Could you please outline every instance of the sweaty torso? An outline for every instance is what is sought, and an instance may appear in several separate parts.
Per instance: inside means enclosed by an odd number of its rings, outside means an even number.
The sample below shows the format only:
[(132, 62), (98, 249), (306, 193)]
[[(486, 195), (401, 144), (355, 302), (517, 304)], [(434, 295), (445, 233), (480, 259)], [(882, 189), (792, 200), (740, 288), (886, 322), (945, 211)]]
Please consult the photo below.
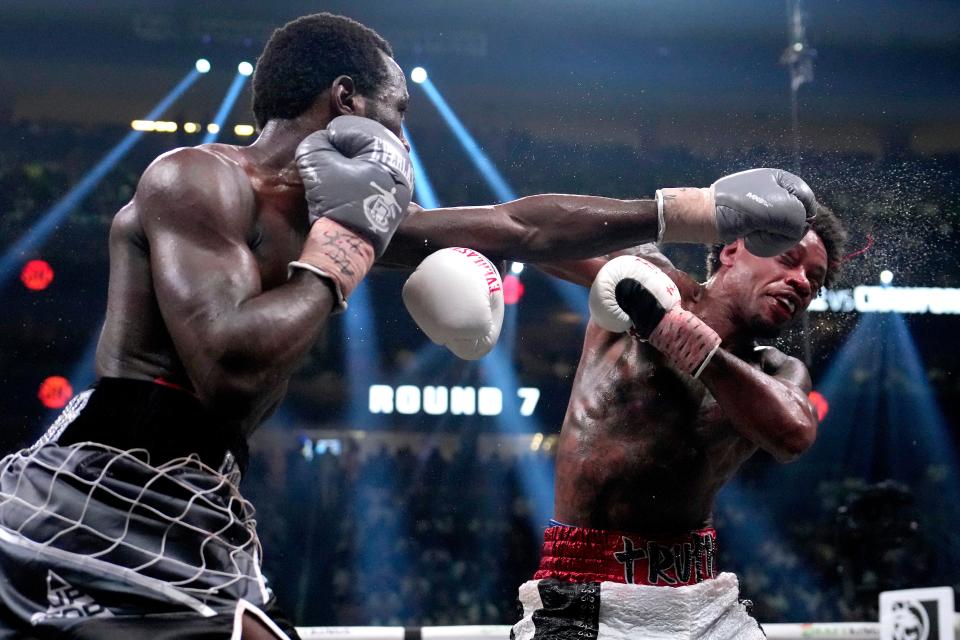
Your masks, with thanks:
[[(655, 349), (627, 334), (609, 333), (590, 323), (562, 431), (557, 458), (555, 517), (563, 523), (586, 527), (659, 535), (678, 534), (711, 525), (711, 514), (716, 493), (744, 461), (757, 450), (755, 445), (738, 434), (703, 384), (668, 367)], [(758, 367), (763, 365), (763, 350), (740, 355)]]
[[(163, 316), (152, 285), (152, 270), (159, 267), (151, 263), (150, 243), (144, 231), (140, 213), (135, 199), (115, 215), (110, 234), (110, 275), (107, 313), (97, 352), (97, 377), (117, 377), (166, 382), (191, 390), (192, 385), (166, 325), (177, 320)], [(287, 280), (287, 264), (299, 256), (307, 231), (307, 220), (302, 184), (287, 180), (275, 169), (269, 170), (257, 164), (248, 148), (215, 144), (202, 147), (245, 178), (239, 182), (249, 185), (253, 197), (241, 199), (252, 204), (253, 212), (236, 212), (250, 219), (246, 242), (258, 262), (262, 291), (270, 290)], [(282, 398), (287, 385), (281, 385), (258, 413), (250, 416), (241, 426), (248, 434)], [(202, 272), (193, 276), (202, 279)]]

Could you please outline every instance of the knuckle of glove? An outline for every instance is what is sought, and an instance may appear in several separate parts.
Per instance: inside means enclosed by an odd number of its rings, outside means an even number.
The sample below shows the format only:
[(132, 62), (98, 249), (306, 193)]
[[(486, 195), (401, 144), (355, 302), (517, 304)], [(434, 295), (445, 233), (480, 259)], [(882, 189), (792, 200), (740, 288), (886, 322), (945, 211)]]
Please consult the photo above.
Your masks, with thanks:
[(466, 248), (448, 248), (437, 251), (426, 258), (404, 284), (402, 296), (405, 307), (420, 329), (435, 343), (446, 347), (457, 356), (466, 360), (475, 360), (487, 354), (496, 344), (500, 334), (504, 312), (503, 287), (499, 274), (493, 264), (480, 253)]
[(788, 250), (797, 243), (796, 239), (778, 234), (764, 231), (757, 231), (747, 234), (744, 238), (744, 246), (750, 253), (759, 257), (774, 257)]
[(653, 296), (664, 309), (668, 309), (680, 302), (680, 295), (676, 286), (670, 278), (657, 267), (644, 259), (634, 256), (620, 256), (610, 261), (600, 270), (590, 290), (589, 305), (591, 316), (598, 325), (608, 331), (619, 333), (629, 330), (633, 325), (630, 317), (617, 301), (616, 293), (617, 285), (624, 279), (633, 279)]

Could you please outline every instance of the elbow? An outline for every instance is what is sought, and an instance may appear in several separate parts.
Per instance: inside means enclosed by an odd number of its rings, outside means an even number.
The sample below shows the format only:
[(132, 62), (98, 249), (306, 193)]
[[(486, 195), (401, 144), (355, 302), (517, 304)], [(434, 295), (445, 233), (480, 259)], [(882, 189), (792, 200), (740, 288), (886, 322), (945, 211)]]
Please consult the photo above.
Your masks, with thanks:
[(816, 438), (816, 421), (802, 420), (795, 423), (783, 431), (783, 435), (772, 452), (776, 460), (780, 463), (787, 463), (795, 461), (812, 446)]
[(195, 386), (196, 393), (203, 404), (209, 409), (220, 415), (230, 418), (244, 419), (254, 413), (270, 387), (266, 374), (244, 366), (237, 362), (231, 362), (231, 358), (219, 358)]

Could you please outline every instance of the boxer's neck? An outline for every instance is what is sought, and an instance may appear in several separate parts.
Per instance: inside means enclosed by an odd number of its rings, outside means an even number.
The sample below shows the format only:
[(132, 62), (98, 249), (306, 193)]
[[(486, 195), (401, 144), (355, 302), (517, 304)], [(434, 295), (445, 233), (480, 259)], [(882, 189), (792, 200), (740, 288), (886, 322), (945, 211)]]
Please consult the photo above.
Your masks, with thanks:
[(723, 347), (733, 352), (739, 352), (745, 349), (752, 349), (756, 337), (750, 333), (741, 318), (733, 297), (724, 293), (721, 280), (714, 277), (699, 288), (690, 303), (688, 309), (711, 327), (721, 338)]
[(272, 168), (281, 170), (295, 163), (294, 153), (297, 147), (304, 138), (313, 133), (326, 127), (329, 122), (329, 118), (318, 117), (311, 114), (291, 119), (273, 119), (266, 123), (256, 141), (246, 148), (257, 164), (265, 168)]

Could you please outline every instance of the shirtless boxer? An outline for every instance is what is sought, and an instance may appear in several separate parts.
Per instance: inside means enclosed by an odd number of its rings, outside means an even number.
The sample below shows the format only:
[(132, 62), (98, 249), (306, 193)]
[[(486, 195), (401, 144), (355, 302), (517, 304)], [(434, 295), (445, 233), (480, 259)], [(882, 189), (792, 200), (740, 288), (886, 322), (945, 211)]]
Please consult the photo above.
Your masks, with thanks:
[[(515, 640), (577, 638), (748, 639), (765, 637), (739, 601), (738, 581), (732, 573), (718, 573), (716, 533), (711, 524), (716, 495), (745, 460), (761, 448), (783, 463), (794, 459), (814, 443), (818, 415), (806, 397), (812, 386), (805, 365), (773, 348), (757, 346), (757, 338), (772, 338), (806, 309), (821, 287), (830, 281), (838, 265), (844, 233), (833, 213), (819, 205), (811, 228), (797, 245), (774, 257), (760, 258), (745, 250), (751, 240), (738, 240), (710, 252), (710, 279), (702, 285), (678, 270), (651, 244), (629, 256), (556, 264), (546, 269), (590, 288), (591, 317), (560, 438), (556, 464), (555, 520), (546, 531), (540, 566), (533, 579), (519, 588), (524, 617), (512, 629)], [(672, 194), (663, 192), (666, 208)]]
[[(133, 200), (116, 215), (110, 233), (110, 280), (106, 318), (97, 353), (97, 383), (74, 399), (40, 441), (0, 462), (0, 638), (33, 635), (82, 638), (294, 637), (296, 630), (273, 615), (271, 594), (260, 572), (261, 552), (250, 507), (236, 488), (247, 458), (246, 437), (278, 406), (295, 366), (317, 340), (330, 313), (342, 307), (377, 256), (390, 263), (412, 265), (436, 249), (456, 244), (519, 260), (589, 257), (642, 242), (662, 227), (655, 202), (572, 196), (536, 196), (497, 206), (424, 212), (408, 205), (413, 181), (400, 127), (408, 99), (404, 78), (385, 40), (356, 21), (320, 13), (299, 19), (274, 32), (259, 60), (253, 82), (253, 109), (261, 134), (251, 146), (208, 145), (172, 151), (158, 158), (143, 174)], [(737, 190), (760, 193), (770, 207), (740, 198), (733, 215), (705, 225), (726, 238), (753, 234), (764, 248), (795, 243), (805, 231), (812, 195), (799, 178), (769, 172)], [(702, 234), (702, 220), (679, 236)], [(409, 211), (406, 227), (396, 230)]]

